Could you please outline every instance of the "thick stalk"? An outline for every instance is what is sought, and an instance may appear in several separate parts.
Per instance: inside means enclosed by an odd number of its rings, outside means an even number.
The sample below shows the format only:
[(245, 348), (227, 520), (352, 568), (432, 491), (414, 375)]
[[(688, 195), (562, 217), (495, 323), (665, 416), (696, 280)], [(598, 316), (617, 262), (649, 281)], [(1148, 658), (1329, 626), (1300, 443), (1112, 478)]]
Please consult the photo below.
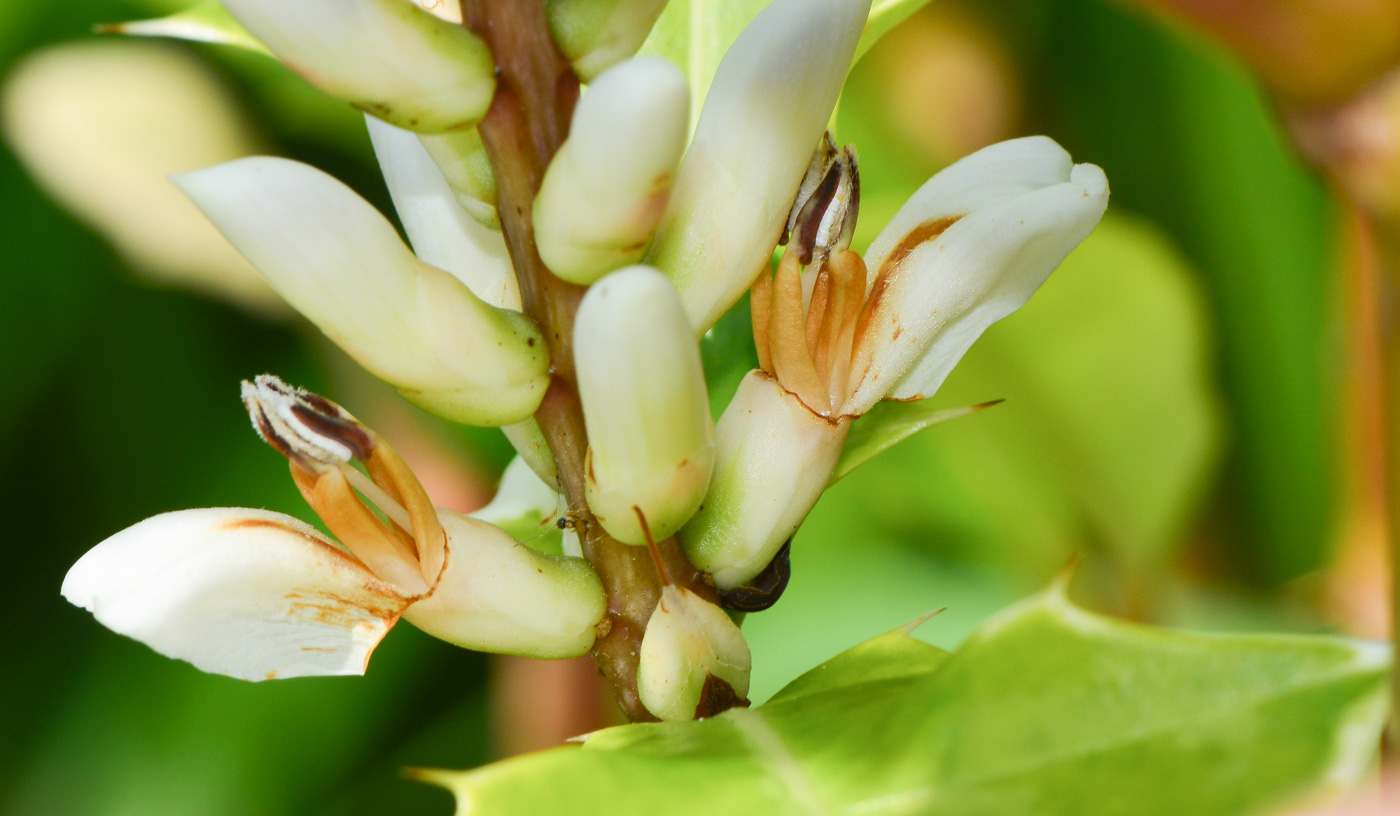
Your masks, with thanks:
[[(550, 346), (553, 381), (535, 416), (554, 454), (562, 489), (579, 532), (584, 554), (597, 571), (609, 598), (608, 611), (592, 653), (627, 718), (637, 721), (654, 719), (639, 701), (636, 686), (637, 662), (645, 626), (660, 597), (660, 580), (645, 548), (627, 546), (609, 537), (589, 511), (585, 498), (584, 460), (588, 441), (574, 373), (572, 341), (574, 316), (584, 288), (560, 280), (544, 266), (536, 247), (531, 216), (533, 201), (549, 162), (565, 138), (579, 91), (579, 81), (551, 39), (541, 0), (462, 0), (463, 19), (482, 35), (493, 51), (499, 71), (497, 89), (491, 108), (478, 127), (496, 176), (501, 224), (520, 285), (524, 312), (538, 322)], [(714, 601), (715, 592), (685, 558), (674, 539), (660, 543), (671, 579)]]

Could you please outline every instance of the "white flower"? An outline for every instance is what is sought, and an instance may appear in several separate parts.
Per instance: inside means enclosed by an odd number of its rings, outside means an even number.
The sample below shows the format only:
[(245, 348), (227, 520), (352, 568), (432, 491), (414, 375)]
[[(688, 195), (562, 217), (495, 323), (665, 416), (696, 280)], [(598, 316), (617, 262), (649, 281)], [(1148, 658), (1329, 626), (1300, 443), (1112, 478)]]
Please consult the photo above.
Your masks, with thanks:
[[(244, 385), (244, 400), (261, 436), (289, 459), (296, 484), (341, 544), (294, 518), (264, 510), (221, 508), (180, 511), (149, 518), (99, 543), (71, 568), (61, 589), (68, 600), (93, 612), (102, 624), (206, 671), (252, 680), (323, 674), (361, 674), (374, 647), (401, 616), (432, 635), (469, 648), (539, 657), (571, 657), (588, 651), (607, 605), (598, 578), (584, 560), (536, 553), (488, 522), (433, 508), (424, 490), (391, 446), (334, 403), (266, 376)], [(381, 520), (356, 492), (366, 497), (389, 521)], [(364, 465), (369, 477), (351, 465), (355, 459)]]
[[(680, 533), (687, 555), (725, 590), (743, 584), (761, 572), (799, 525), (829, 482), (850, 422), (882, 399), (920, 399), (930, 397), (985, 328), (1023, 305), (1066, 255), (1092, 231), (1105, 210), (1109, 191), (1102, 170), (1091, 164), (1074, 165), (1066, 152), (1047, 137), (1031, 137), (995, 144), (950, 166), (923, 185), (881, 233), (863, 259), (846, 248), (830, 217), (852, 218), (832, 181), (840, 163), (830, 164), (824, 188), (827, 203), (808, 211), (794, 231), (836, 237), (836, 243), (818, 249), (805, 273), (801, 269), (805, 247), (790, 244), (774, 276), (761, 272), (754, 287), (753, 312), (762, 371), (752, 372), (718, 422), (716, 475), (703, 507)], [(812, 184), (813, 200), (821, 201), (822, 191)]]

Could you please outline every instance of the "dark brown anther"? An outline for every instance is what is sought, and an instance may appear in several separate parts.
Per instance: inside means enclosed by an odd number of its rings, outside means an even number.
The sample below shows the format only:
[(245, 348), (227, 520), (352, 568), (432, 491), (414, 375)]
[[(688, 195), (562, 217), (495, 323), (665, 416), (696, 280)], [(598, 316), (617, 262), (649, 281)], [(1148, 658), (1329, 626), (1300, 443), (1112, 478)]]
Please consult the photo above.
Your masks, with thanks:
[(719, 593), (722, 608), (732, 611), (749, 613), (763, 611), (772, 607), (780, 599), (788, 584), (791, 576), (790, 554), (792, 539), (788, 538), (771, 563), (749, 584)]
[(265, 374), (242, 383), (242, 397), (255, 429), (263, 440), (307, 472), (316, 473), (345, 464), (352, 458), (367, 459), (377, 445), (373, 434), (344, 409), (323, 397), (289, 385), (273, 375)]

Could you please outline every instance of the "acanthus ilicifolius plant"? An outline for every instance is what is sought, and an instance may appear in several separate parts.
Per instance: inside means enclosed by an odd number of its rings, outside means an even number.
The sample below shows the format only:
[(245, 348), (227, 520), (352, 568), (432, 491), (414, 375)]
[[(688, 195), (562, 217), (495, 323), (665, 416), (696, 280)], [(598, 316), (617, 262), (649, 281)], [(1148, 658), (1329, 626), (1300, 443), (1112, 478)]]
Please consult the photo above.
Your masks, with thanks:
[[(425, 409), (457, 422), (502, 427), (520, 452), (496, 501), (474, 518), (436, 508), (389, 442), (337, 404), (265, 374), (242, 386), (255, 431), (289, 461), (293, 481), (335, 539), (289, 516), (253, 509), (194, 509), (152, 517), (98, 544), (69, 571), (62, 593), (110, 627), (202, 669), (251, 680), (363, 672), (374, 646), (400, 618), (464, 648), (548, 658), (593, 654), (630, 719), (688, 720), (746, 704), (751, 655), (732, 613), (771, 605), (793, 535), (833, 477), (849, 428), (881, 400), (927, 400), (986, 327), (1020, 307), (1101, 219), (1109, 194), (1104, 174), (1040, 136), (987, 147), (940, 172), (911, 197), (863, 256), (849, 248), (860, 205), (856, 150), (837, 147), (826, 130), (870, 11), (870, 0), (775, 0), (755, 17), (721, 60), (692, 128), (691, 87), (678, 67), (657, 56), (635, 56), (665, 5), (654, 0), (595, 3), (473, 0), (426, 9), (406, 0), (226, 0), (227, 11), (263, 46), (322, 90), (361, 108), (411, 250), (384, 215), (321, 170), (280, 158), (254, 157), (179, 176), (175, 182), (291, 305), (368, 369)], [(749, 290), (758, 361), (717, 421), (712, 419), (698, 341)], [(564, 555), (545, 555), (519, 543), (496, 524), (527, 508), (568, 521)]]

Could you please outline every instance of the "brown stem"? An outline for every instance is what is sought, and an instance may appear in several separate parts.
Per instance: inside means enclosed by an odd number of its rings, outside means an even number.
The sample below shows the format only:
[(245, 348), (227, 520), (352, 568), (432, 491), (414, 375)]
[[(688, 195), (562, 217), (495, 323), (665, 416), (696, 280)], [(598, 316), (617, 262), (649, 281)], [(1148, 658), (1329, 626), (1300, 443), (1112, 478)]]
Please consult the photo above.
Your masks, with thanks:
[[(589, 510), (585, 498), (585, 460), (587, 437), (576, 385), (572, 346), (573, 320), (584, 289), (555, 277), (543, 264), (536, 247), (531, 216), (533, 201), (549, 162), (565, 138), (580, 88), (577, 77), (552, 41), (541, 0), (462, 0), (463, 20), (481, 34), (493, 51), (498, 67), (498, 85), (493, 102), (479, 129), (497, 181), (499, 213), (510, 256), (520, 282), (523, 310), (541, 325), (551, 352), (553, 380), (535, 417), (548, 441), (558, 469), (560, 484), (576, 522), (584, 555), (596, 569), (609, 599), (609, 612), (601, 625), (592, 653), (623, 711), (631, 721), (654, 720), (638, 698), (636, 684), (637, 663), (643, 633), (660, 595), (660, 580), (645, 548), (627, 546), (608, 536)], [(673, 538), (658, 545), (673, 580), (711, 600), (717, 600), (713, 588), (704, 583), (702, 574), (689, 564)]]

